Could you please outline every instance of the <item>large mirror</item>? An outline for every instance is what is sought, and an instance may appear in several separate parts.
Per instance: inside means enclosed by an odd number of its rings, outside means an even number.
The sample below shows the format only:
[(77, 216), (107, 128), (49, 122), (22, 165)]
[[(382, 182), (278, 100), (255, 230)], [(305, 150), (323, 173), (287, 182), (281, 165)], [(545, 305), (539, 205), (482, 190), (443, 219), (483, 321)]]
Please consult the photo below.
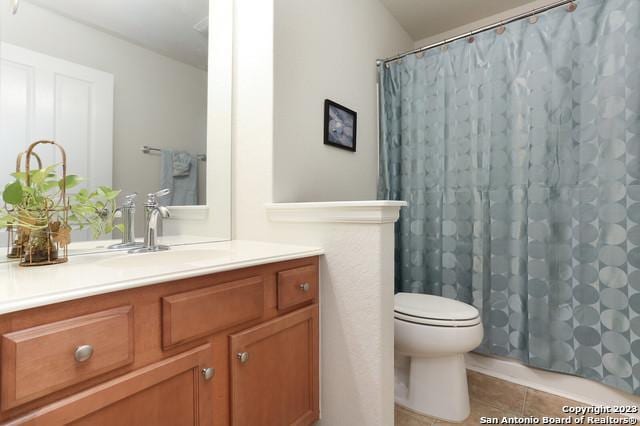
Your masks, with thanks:
[[(17, 156), (35, 140), (54, 140), (66, 149), (68, 172), (85, 178), (78, 188), (106, 186), (122, 191), (118, 203), (123, 204), (125, 195), (138, 193), (135, 220), (135, 235), (142, 238), (144, 230), (143, 205), (148, 194), (166, 188), (172, 192), (160, 200), (166, 206), (203, 206), (215, 200), (207, 200), (207, 185), (217, 184), (207, 181), (207, 134), (209, 0), (136, 0), (9, 0), (10, 7), (1, 6), (0, 57), (0, 188), (11, 182)], [(60, 163), (58, 151), (42, 146), (37, 152), (43, 164)], [(89, 231), (73, 231), (73, 241), (90, 240)], [(120, 239), (119, 230), (106, 238)], [(189, 212), (198, 207), (183, 207)], [(0, 246), (7, 245), (3, 235)]]

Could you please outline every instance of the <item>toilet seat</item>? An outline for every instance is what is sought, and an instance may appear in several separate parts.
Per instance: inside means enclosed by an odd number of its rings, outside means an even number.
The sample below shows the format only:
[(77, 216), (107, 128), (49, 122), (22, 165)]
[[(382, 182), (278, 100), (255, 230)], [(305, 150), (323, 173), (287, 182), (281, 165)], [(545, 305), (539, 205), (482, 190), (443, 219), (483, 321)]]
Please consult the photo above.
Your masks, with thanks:
[(480, 324), (481, 320), (478, 310), (474, 307), (462, 302), (438, 296), (413, 293), (397, 293), (395, 297), (394, 317), (399, 320), (416, 324), (443, 327), (468, 327)]

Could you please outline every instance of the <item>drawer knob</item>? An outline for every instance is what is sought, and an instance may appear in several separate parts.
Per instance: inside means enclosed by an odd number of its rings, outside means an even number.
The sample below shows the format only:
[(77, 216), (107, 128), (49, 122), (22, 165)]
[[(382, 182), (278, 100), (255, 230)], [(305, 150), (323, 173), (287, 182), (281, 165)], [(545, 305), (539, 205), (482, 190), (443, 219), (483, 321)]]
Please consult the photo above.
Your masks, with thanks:
[(299, 287), (303, 292), (308, 292), (310, 289), (310, 284), (305, 282), (305, 283), (300, 284)]
[(210, 368), (206, 368), (202, 369), (202, 373), (203, 377), (206, 381), (210, 380), (214, 377), (215, 373), (215, 370), (216, 369), (208, 367)]
[(77, 347), (74, 354), (75, 360), (79, 362), (84, 362), (90, 359), (93, 353), (93, 347), (90, 345), (82, 345), (78, 347)]
[(241, 352), (237, 354), (237, 358), (238, 358), (240, 362), (244, 364), (248, 362), (249, 358), (249, 353), (247, 352)]

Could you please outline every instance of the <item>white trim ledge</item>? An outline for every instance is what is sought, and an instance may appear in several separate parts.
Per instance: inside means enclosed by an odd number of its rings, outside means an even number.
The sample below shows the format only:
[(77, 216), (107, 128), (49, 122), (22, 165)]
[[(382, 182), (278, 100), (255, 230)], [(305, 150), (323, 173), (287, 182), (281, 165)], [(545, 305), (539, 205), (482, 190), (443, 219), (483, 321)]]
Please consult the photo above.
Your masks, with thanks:
[(393, 223), (398, 220), (401, 207), (408, 206), (406, 201), (373, 200), (375, 201), (349, 201), (327, 202), (281, 203), (270, 203), (265, 205), (268, 217), (273, 222), (290, 222), (345, 223), (378, 224)]
[(180, 220), (199, 221), (203, 221), (207, 219), (209, 215), (210, 206), (204, 205), (195, 205), (193, 206), (167, 206), (170, 212), (170, 220)]

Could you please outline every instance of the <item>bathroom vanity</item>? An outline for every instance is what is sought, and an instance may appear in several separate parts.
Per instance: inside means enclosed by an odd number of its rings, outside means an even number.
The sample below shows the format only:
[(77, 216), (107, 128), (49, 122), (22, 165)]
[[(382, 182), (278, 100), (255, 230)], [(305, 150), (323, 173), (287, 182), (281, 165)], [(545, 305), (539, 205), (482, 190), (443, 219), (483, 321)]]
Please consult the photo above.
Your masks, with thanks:
[(135, 255), (107, 253), (75, 257), (67, 264), (44, 268), (20, 268), (10, 264), (0, 265), (3, 284), (0, 294), (1, 377), (0, 382), (0, 424), (152, 425), (309, 425), (319, 418), (319, 341), (318, 256), (321, 250), (274, 244), (231, 241), (218, 243), (176, 247), (169, 252)]

